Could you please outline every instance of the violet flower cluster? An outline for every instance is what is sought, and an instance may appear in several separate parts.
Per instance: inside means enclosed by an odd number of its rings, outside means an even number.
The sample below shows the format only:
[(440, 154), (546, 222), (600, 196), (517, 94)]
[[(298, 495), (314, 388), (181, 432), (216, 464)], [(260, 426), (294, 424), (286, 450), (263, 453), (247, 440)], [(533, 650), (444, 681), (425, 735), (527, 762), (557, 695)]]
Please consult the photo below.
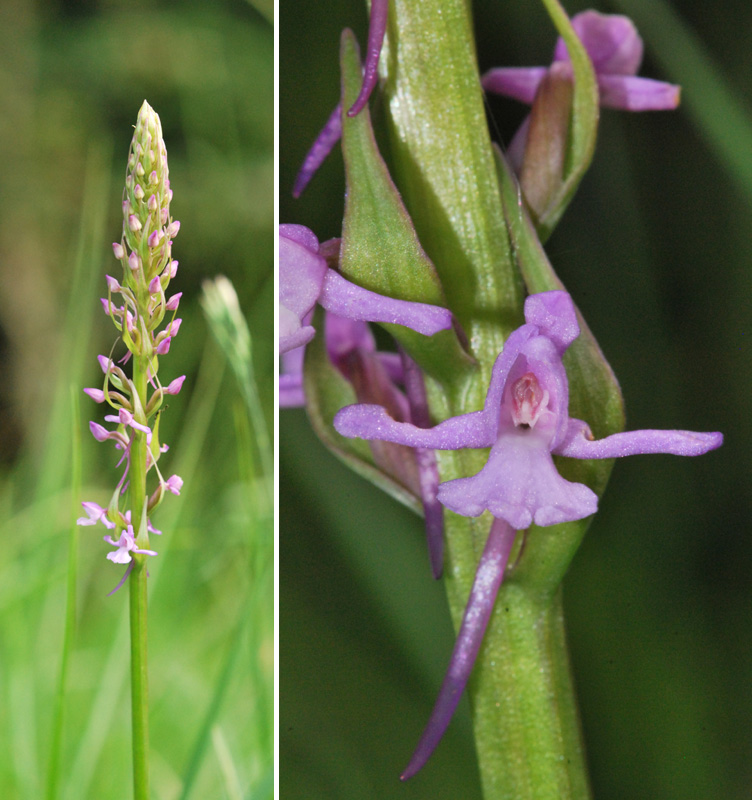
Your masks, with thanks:
[(529, 296), (525, 303), (525, 323), (510, 335), (494, 365), (485, 403), (481, 410), (450, 418), (427, 430), (392, 418), (382, 406), (361, 404), (343, 408), (334, 419), (334, 428), (343, 436), (382, 440), (411, 447), (454, 450), (464, 448), (491, 448), (488, 461), (478, 474), (440, 483), (437, 500), (459, 515), (475, 517), (488, 510), (495, 519), (480, 563), (439, 700), (415, 754), (402, 778), (409, 778), (425, 763), (446, 729), (468, 679), (500, 586), (516, 530), (583, 519), (597, 511), (597, 496), (585, 485), (564, 480), (553, 461), (553, 455), (582, 459), (605, 459), (653, 452), (696, 457), (722, 445), (722, 434), (666, 430), (645, 430), (616, 434), (595, 441), (587, 422), (568, 417), (568, 379), (561, 357), (580, 332), (573, 303), (567, 292), (553, 291)]
[[(108, 294), (101, 302), (129, 351), (117, 363), (104, 354), (97, 357), (104, 376), (102, 387), (83, 389), (96, 403), (106, 403), (114, 411), (103, 418), (115, 427), (109, 429), (95, 421), (90, 422), (91, 433), (98, 442), (112, 442), (121, 455), (117, 464), (123, 471), (106, 508), (90, 501), (82, 503), (86, 516), (78, 519), (78, 525), (89, 526), (100, 522), (115, 534), (103, 537), (115, 550), (107, 554), (108, 560), (129, 566), (118, 589), (133, 568), (133, 554), (157, 555), (148, 545), (148, 533), (161, 534), (151, 523), (150, 516), (168, 491), (179, 495), (183, 481), (177, 474), (164, 478), (156, 462), (169, 447), (159, 441), (158, 428), (160, 410), (165, 396), (178, 394), (186, 377), (181, 375), (164, 387), (158, 377), (159, 357), (167, 354), (182, 322), (176, 315), (182, 293), (166, 295), (171, 280), (177, 274), (178, 262), (172, 259), (172, 243), (181, 225), (170, 217), (171, 191), (166, 152), (159, 117), (145, 101), (140, 109), (128, 159), (122, 208), (124, 221), (121, 241), (113, 244), (113, 251), (123, 270), (121, 279), (106, 275)], [(144, 454), (145, 463), (139, 465), (138, 474), (144, 476), (153, 468), (157, 478), (157, 486), (143, 505), (142, 519), (133, 519), (130, 504), (133, 492), (128, 492), (137, 451)], [(123, 368), (131, 360), (134, 374), (130, 378)], [(136, 449), (135, 443), (141, 437), (145, 438), (146, 448)]]

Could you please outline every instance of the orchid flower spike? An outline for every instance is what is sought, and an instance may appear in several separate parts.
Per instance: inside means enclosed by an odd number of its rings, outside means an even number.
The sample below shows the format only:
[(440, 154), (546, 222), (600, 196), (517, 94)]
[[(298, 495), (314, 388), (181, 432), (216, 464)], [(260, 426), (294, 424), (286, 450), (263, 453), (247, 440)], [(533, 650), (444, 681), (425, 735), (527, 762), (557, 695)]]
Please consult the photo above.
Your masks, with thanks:
[(667, 453), (686, 456), (701, 455), (722, 445), (723, 434), (682, 431), (646, 430), (615, 434), (595, 441), (586, 422), (568, 417), (568, 382), (561, 356), (580, 333), (574, 306), (567, 292), (555, 291), (529, 296), (525, 303), (525, 323), (511, 334), (496, 362), (483, 409), (449, 419), (428, 430), (392, 419), (381, 406), (363, 404), (346, 407), (336, 414), (333, 425), (342, 436), (378, 439), (410, 446), (442, 449), (491, 448), (487, 463), (478, 474), (440, 484), (438, 501), (460, 515), (476, 517), (488, 509), (495, 518), (470, 596), (449, 668), (431, 719), (403, 778), (411, 777), (425, 764), (447, 727), (475, 661), (505, 569), (515, 532), (534, 524), (545, 526), (581, 519), (597, 511), (597, 496), (586, 485), (566, 481), (558, 472), (551, 455), (585, 459), (600, 459), (652, 453)]
[(450, 327), (452, 318), (451, 312), (441, 307), (390, 298), (367, 290), (348, 281), (328, 266), (325, 258), (321, 255), (318, 239), (309, 229), (299, 225), (279, 225), (279, 232), (279, 353), (283, 354), (310, 341), (316, 331), (305, 321), (317, 302), (326, 309), (348, 319), (401, 324), (428, 336)]
[[(378, 65), (385, 35), (388, 17), (388, 0), (372, 0), (370, 13), (368, 38), (362, 85), (359, 95), (347, 113), (348, 117), (354, 117), (365, 108), (378, 81)], [(302, 194), (313, 176), (330, 153), (342, 135), (342, 107), (339, 103), (330, 116), (308, 152), (295, 180), (292, 195), (296, 198)]]
[[(643, 42), (631, 20), (622, 15), (604, 15), (592, 9), (573, 16), (572, 24), (592, 61), (599, 89), (600, 104), (605, 107), (632, 111), (669, 110), (677, 107), (680, 99), (680, 87), (665, 82), (636, 77), (643, 55)], [(493, 68), (482, 77), (482, 85), (486, 91), (512, 98), (531, 105), (539, 86), (549, 68), (545, 67)], [(570, 59), (563, 39), (559, 38), (555, 47), (553, 63), (570, 65)]]

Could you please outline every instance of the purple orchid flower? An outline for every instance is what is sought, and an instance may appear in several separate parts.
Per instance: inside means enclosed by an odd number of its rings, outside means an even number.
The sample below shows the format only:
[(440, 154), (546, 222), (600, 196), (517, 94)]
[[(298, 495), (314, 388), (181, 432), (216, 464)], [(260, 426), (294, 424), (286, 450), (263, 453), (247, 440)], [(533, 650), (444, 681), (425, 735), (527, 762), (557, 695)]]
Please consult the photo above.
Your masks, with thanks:
[(125, 531), (124, 529), (116, 543), (109, 534), (104, 537), (104, 541), (117, 548), (115, 551), (107, 554), (107, 558), (115, 563), (120, 563), (125, 564), (132, 560), (131, 552), (155, 556), (158, 554), (155, 551), (143, 549), (139, 549), (136, 544), (133, 528), (130, 524)]
[[(635, 76), (643, 58), (643, 42), (631, 20), (622, 15), (604, 15), (589, 9), (572, 18), (572, 25), (592, 61), (598, 86), (600, 106), (631, 111), (670, 110), (678, 106), (680, 98), (680, 87), (664, 82)], [(508, 97), (532, 106), (541, 83), (549, 72), (572, 75), (571, 64), (564, 40), (559, 37), (555, 47), (552, 66), (548, 67), (508, 67), (491, 69), (481, 78), (482, 86), (486, 91)], [(530, 118), (526, 118), (509, 145), (507, 158), (518, 172), (523, 159)]]
[[(665, 82), (636, 77), (643, 55), (643, 42), (631, 20), (622, 15), (604, 15), (591, 9), (572, 17), (572, 24), (592, 61), (598, 85), (601, 105), (610, 108), (633, 111), (668, 110), (678, 107), (680, 96), (680, 87)], [(539, 86), (549, 68), (545, 67), (493, 68), (482, 77), (482, 85), (486, 91), (506, 96), (531, 105)], [(555, 46), (553, 64), (571, 64), (564, 40), (559, 38)]]
[[(325, 318), (324, 334), (329, 360), (353, 386), (361, 399), (379, 397), (400, 419), (409, 420), (420, 426), (428, 426), (428, 414), (425, 388), (422, 375), (416, 364), (404, 353), (377, 352), (374, 338), (367, 324), (363, 321), (347, 319), (327, 311)], [(443, 566), (443, 510), (437, 499), (439, 476), (434, 450), (419, 448), (415, 450), (415, 466), (417, 470), (417, 482), (409, 480), (423, 505), (430, 564), (435, 578), (441, 577)], [(304, 347), (300, 347), (283, 354), (283, 371), (279, 379), (279, 407), (304, 407), (306, 402), (303, 384), (303, 367)], [(404, 474), (393, 476), (402, 482)], [(398, 383), (404, 386), (404, 394), (398, 387)], [(388, 463), (384, 468), (391, 472)]]
[[(359, 95), (347, 113), (349, 117), (354, 117), (365, 107), (378, 81), (378, 64), (386, 30), (388, 15), (388, 0), (372, 0), (369, 22), (369, 30), (362, 85)], [(342, 136), (342, 106), (338, 103), (308, 152), (294, 182), (293, 197), (298, 198), (303, 192), (314, 175)]]
[(568, 417), (568, 382), (561, 355), (580, 333), (573, 304), (567, 292), (555, 291), (529, 296), (525, 303), (526, 323), (511, 334), (495, 364), (483, 410), (455, 417), (427, 430), (391, 419), (379, 405), (355, 405), (340, 410), (334, 420), (334, 427), (344, 436), (381, 439), (414, 447), (429, 447), (439, 449), (492, 448), (487, 464), (477, 475), (442, 483), (438, 500), (458, 514), (477, 517), (486, 509), (519, 531), (534, 523), (545, 526), (584, 518), (597, 510), (597, 496), (586, 486), (566, 481), (557, 473), (551, 454), (584, 459), (604, 459), (644, 453), (669, 453), (686, 456), (703, 454), (722, 445), (722, 434), (651, 430), (615, 434), (595, 442), (586, 423)]
[(557, 471), (551, 455), (585, 459), (599, 459), (651, 453), (667, 453), (686, 456), (701, 455), (722, 445), (723, 434), (682, 431), (646, 430), (615, 434), (596, 441), (586, 423), (568, 416), (568, 382), (561, 356), (580, 333), (574, 306), (567, 292), (553, 291), (527, 297), (525, 304), (525, 323), (510, 335), (501, 354), (497, 357), (483, 410), (451, 418), (429, 429), (393, 420), (381, 406), (363, 404), (346, 407), (336, 414), (333, 427), (344, 436), (384, 440), (405, 445), (440, 449), (491, 448), (487, 463), (477, 475), (440, 484), (438, 501), (458, 514), (475, 517), (488, 509), (495, 518), (468, 604), (445, 682), (427, 729), (403, 778), (412, 776), (423, 766), (447, 727), (469, 675), (495, 601), (515, 531), (528, 528), (533, 522), (542, 527), (585, 518), (597, 510), (597, 496), (586, 485), (566, 481)]
[(101, 521), (107, 529), (113, 529), (117, 526), (109, 520), (107, 514), (108, 510), (93, 502), (83, 501), (82, 506), (87, 515), (86, 517), (77, 518), (77, 524), (81, 526), (89, 526)]
[(451, 312), (441, 307), (391, 298), (367, 290), (345, 279), (328, 265), (320, 250), (319, 242), (314, 233), (302, 225), (279, 225), (279, 327), (280, 331), (279, 352), (283, 354), (310, 341), (316, 331), (305, 321), (316, 302), (335, 314), (350, 319), (400, 324), (427, 335), (449, 328), (453, 322)]

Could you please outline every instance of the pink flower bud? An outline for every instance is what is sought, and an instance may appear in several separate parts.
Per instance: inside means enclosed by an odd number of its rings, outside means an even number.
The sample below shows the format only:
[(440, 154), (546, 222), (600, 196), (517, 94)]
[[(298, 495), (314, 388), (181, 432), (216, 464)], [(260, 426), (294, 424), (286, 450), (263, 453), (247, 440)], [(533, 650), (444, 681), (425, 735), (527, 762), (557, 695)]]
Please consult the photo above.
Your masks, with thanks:
[(134, 195), (137, 199), (142, 200), (145, 195), (144, 191), (141, 185), (138, 183), (135, 187), (134, 191)]
[(152, 248), (156, 247), (159, 243), (163, 236), (163, 233), (161, 229), (159, 229), (152, 232), (148, 238), (147, 242), (149, 247)]
[[(158, 207), (158, 201), (156, 195), (152, 194), (149, 199), (147, 205), (149, 211), (152, 212), (156, 211)], [(155, 173), (151, 173), (154, 175)]]
[(161, 284), (159, 276), (155, 276), (150, 283), (148, 288), (150, 294), (159, 294), (161, 290)]
[(131, 214), (128, 219), (128, 224), (131, 231), (136, 232), (142, 230), (142, 225), (139, 219), (133, 214)]
[(169, 331), (170, 337), (175, 337), (178, 333), (182, 323), (182, 318), (177, 318), (173, 320), (168, 329)]
[(157, 185), (158, 181), (158, 175), (155, 169), (150, 173), (149, 180), (149, 185)]
[(110, 358), (103, 355), (98, 355), (97, 359), (101, 369), (106, 374), (112, 369), (113, 363)]
[(104, 427), (93, 421), (90, 421), (89, 425), (91, 432), (95, 439), (100, 442), (106, 441), (109, 436), (109, 432)]
[(136, 166), (136, 167), (135, 171), (138, 176), (143, 176), (145, 173), (144, 167), (140, 161), (139, 162)]
[(115, 257), (119, 260), (123, 259), (125, 255), (125, 251), (121, 243), (112, 243), (112, 245)]
[(168, 210), (166, 207), (161, 210), (160, 215), (160, 220), (162, 224), (166, 224), (168, 219)]
[(180, 226), (180, 222), (176, 220), (176, 221), (171, 222), (167, 228), (167, 235), (171, 238), (175, 238), (179, 232)]
[(159, 344), (156, 349), (156, 353), (159, 355), (165, 355), (169, 352), (171, 339), (172, 338), (168, 337), (163, 340)]
[(129, 266), (134, 272), (138, 270), (141, 265), (141, 261), (140, 258), (136, 252), (132, 252), (129, 257)]
[(177, 273), (179, 263), (177, 260), (173, 260), (165, 269), (163, 274), (171, 279), (175, 277)]
[(179, 303), (180, 299), (182, 296), (182, 291), (170, 297), (169, 301), (165, 304), (165, 309), (169, 311), (173, 311), (177, 310)]
[(173, 395), (177, 395), (180, 391), (185, 380), (186, 376), (184, 375), (173, 380), (164, 391), (166, 394)]
[(84, 388), (83, 391), (93, 400), (98, 403), (102, 403), (105, 399), (105, 395), (103, 390), (95, 388)]
[(106, 279), (109, 291), (112, 292), (119, 292), (121, 289), (119, 282), (114, 278), (106, 274)]

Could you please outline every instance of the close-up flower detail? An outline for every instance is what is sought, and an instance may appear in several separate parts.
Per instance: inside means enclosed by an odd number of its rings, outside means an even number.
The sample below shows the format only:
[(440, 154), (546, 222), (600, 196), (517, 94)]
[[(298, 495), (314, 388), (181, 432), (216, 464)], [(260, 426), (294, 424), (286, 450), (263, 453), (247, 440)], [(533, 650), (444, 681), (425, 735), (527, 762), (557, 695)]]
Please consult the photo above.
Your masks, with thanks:
[[(710, 540), (684, 511), (693, 504), (696, 520), (718, 520), (719, 506), (705, 516), (689, 485), (694, 473), (701, 488), (723, 452), (698, 461), (633, 459), (619, 469), (614, 500), (602, 501), (616, 459), (649, 454), (700, 456), (724, 445), (715, 387), (726, 373), (715, 368), (721, 336), (708, 304), (687, 305), (692, 257), (645, 214), (677, 169), (676, 158), (662, 162), (665, 146), (644, 163), (660, 168), (661, 183), (641, 162), (646, 136), (675, 137), (685, 115), (622, 115), (605, 112), (676, 110), (685, 84), (688, 115), (700, 118), (685, 51), (666, 46), (669, 39), (693, 48), (667, 10), (627, 17), (588, 9), (570, 18), (563, 0), (540, 0), (548, 25), (538, 26), (534, 9), (478, 8), (464, 0), (372, 1), (364, 60), (354, 31), (329, 17), (309, 33), (314, 17), (304, 17), (283, 59), (296, 65), (284, 87), (281, 152), (291, 153), (289, 181), (311, 134), (308, 121), (337, 102), (295, 176), (292, 195), (280, 195), (280, 215), (304, 224), (279, 226), (279, 407), (306, 411), (280, 415), (280, 479), (281, 674), (290, 694), (282, 711), (280, 746), (292, 768), (283, 793), (317, 797), (316, 779), (325, 774), (331, 787), (347, 775), (350, 796), (392, 796), (391, 780), (406, 780), (405, 796), (583, 800), (601, 794), (616, 736), (605, 749), (592, 734), (599, 721), (582, 656), (600, 645), (594, 630), (609, 638), (611, 714), (626, 695), (613, 677), (635, 672), (619, 639), (628, 613), (636, 626), (664, 625), (644, 592), (647, 569), (670, 571), (678, 559), (700, 559)], [(424, 533), (433, 578), (442, 578), (455, 638), (440, 640), (429, 577), (424, 571)], [(336, 84), (332, 53), (324, 53), (317, 76), (306, 75), (301, 40), (323, 49), (340, 29), (338, 98), (326, 89)], [(341, 156), (312, 196), (296, 201), (335, 146)], [(699, 336), (691, 358), (671, 326), (691, 316)], [(391, 513), (374, 488), (419, 516), (420, 525)], [(580, 228), (556, 234), (551, 252), (545, 245), (567, 212)], [(592, 791), (584, 740), (595, 741)], [(404, 667), (424, 676), (418, 693), (403, 676)], [(580, 721), (574, 674), (587, 686)], [(367, 690), (378, 676), (385, 687), (376, 706)], [(705, 543), (666, 556), (671, 541)], [(573, 618), (573, 660), (569, 660), (565, 619)], [(116, 319), (129, 329), (129, 308), (115, 306)], [(706, 432), (667, 429), (675, 418)], [(404, 729), (385, 747), (384, 735), (404, 719)], [(653, 57), (647, 67), (656, 78), (639, 75), (645, 51)], [(310, 723), (323, 733), (320, 743), (302, 733)], [(468, 707), (476, 758), (466, 746)], [(634, 286), (640, 289), (614, 301), (609, 293)], [(523, 112), (492, 94), (527, 104)], [(640, 420), (627, 429), (628, 405)], [(371, 486), (358, 487), (343, 467)], [(639, 666), (648, 674), (654, 663), (643, 657)], [(594, 638), (583, 652), (583, 629)], [(677, 375), (694, 377), (678, 388)]]

